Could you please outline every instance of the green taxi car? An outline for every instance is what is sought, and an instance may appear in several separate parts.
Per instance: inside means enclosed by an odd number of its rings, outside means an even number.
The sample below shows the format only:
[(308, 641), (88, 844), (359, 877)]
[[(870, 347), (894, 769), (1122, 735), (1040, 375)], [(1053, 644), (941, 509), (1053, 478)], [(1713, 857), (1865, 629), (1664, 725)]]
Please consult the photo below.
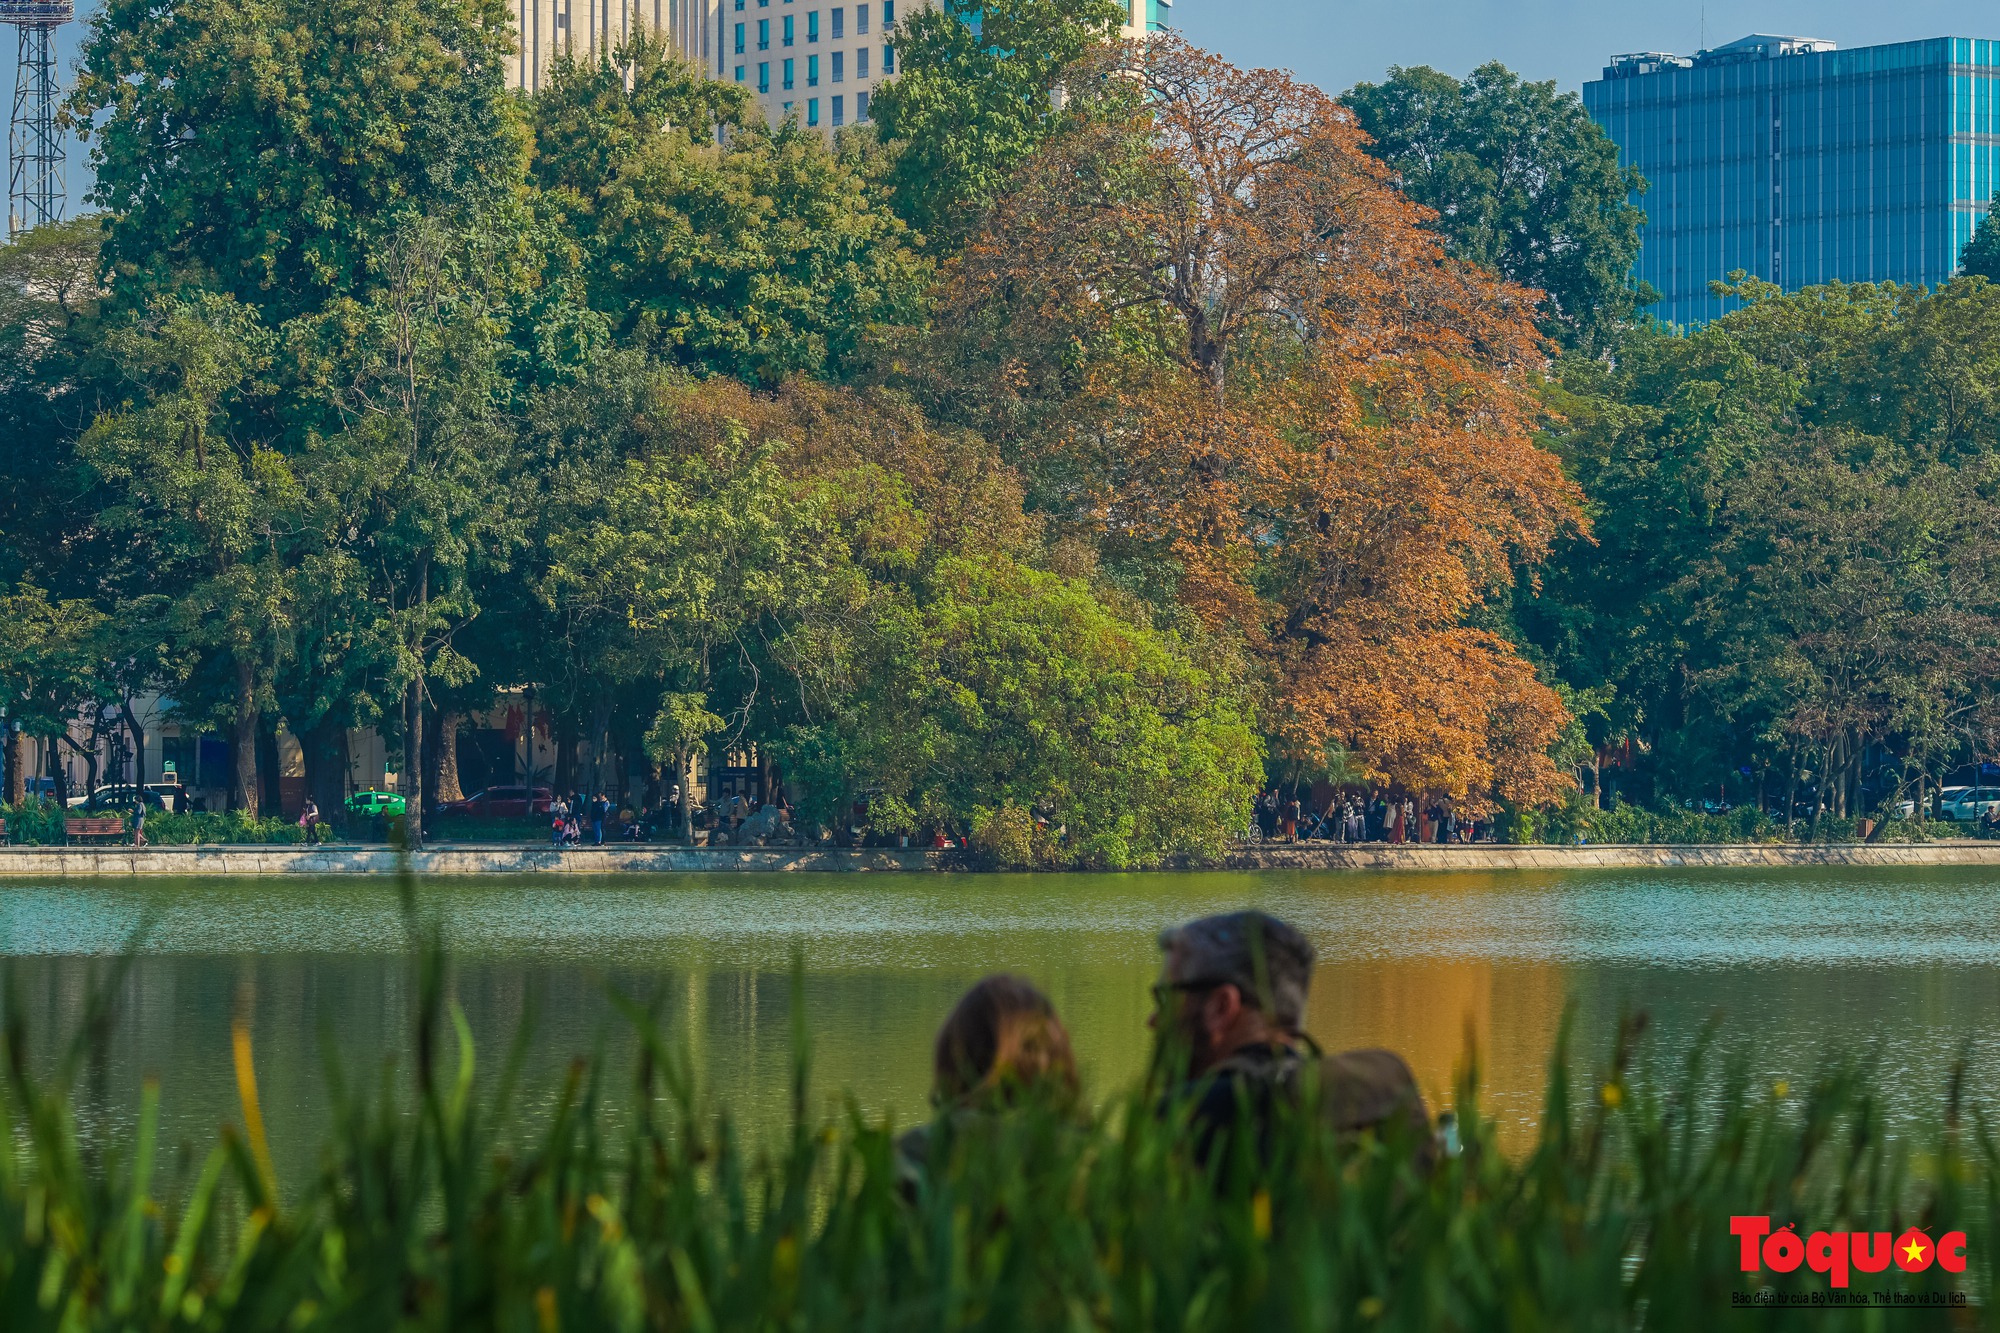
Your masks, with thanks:
[(403, 816), (406, 812), (406, 797), (397, 793), (371, 790), (353, 793), (345, 800), (345, 808), (350, 814), (363, 817), (381, 816)]

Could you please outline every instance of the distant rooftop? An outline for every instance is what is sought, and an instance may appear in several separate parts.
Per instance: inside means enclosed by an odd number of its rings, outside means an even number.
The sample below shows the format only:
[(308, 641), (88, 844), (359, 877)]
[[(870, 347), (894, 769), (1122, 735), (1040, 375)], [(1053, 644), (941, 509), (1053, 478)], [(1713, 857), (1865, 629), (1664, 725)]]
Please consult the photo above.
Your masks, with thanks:
[(1667, 70), (1736, 63), (1827, 52), (1837, 49), (1834, 42), (1816, 38), (1763, 34), (1752, 34), (1718, 47), (1704, 50), (1691, 57), (1661, 52), (1644, 52), (1615, 55), (1603, 72), (1606, 79), (1632, 77), (1657, 73)]

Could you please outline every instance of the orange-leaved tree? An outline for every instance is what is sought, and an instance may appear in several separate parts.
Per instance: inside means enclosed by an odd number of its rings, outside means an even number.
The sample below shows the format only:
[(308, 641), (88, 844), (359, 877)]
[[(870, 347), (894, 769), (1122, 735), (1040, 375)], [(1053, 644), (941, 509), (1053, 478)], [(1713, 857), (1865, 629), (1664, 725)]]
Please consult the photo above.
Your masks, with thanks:
[(959, 403), (1020, 456), (1038, 505), (1097, 527), (1107, 558), (1170, 568), (1173, 596), (1213, 628), (1235, 633), (1264, 668), (1263, 714), (1281, 750), (1309, 761), (1337, 752), (1369, 778), (1471, 799), (1542, 803), (1565, 786), (1545, 752), (1566, 719), (1559, 700), (1503, 638), (1475, 624), (1488, 595), (1544, 556), (1559, 530), (1582, 523), (1578, 492), (1536, 438), (1546, 350), (1532, 323), (1535, 295), (1447, 257), (1338, 102), (1278, 71), (1244, 71), (1168, 35), (1102, 48), (1074, 70), (1067, 89), (1083, 110), (1024, 167), (949, 275), (940, 304), (940, 345), (949, 347)]

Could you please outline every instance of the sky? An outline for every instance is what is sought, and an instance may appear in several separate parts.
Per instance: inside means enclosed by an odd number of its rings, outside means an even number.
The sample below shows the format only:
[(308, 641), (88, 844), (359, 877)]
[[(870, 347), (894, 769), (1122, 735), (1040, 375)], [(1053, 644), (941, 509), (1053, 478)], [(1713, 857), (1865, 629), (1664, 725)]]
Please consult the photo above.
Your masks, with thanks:
[[(1497, 59), (1529, 79), (1554, 80), (1563, 89), (1576, 90), (1617, 53), (1654, 50), (1687, 54), (1755, 32), (1818, 37), (1849, 47), (1944, 36), (2000, 38), (2000, 8), (1990, 0), (1578, 0), (1175, 0), (1174, 25), (1195, 43), (1212, 48), (1238, 65), (1282, 67), (1335, 93), (1361, 80), (1379, 80), (1390, 66), (1429, 65), (1459, 77), (1487, 60)], [(14, 34), (0, 32), (0, 106), (11, 106), (14, 77)], [(75, 151), (69, 174), (71, 212), (80, 204), (88, 179), (80, 151)], [(79, 21), (59, 34), (66, 80), (85, 26)]]
[(1754, 33), (1818, 37), (1847, 48), (1944, 36), (2000, 38), (2000, 8), (1990, 0), (1763, 0), (1757, 3), (1704, 0), (1174, 0), (1174, 26), (1193, 42), (1216, 50), (1237, 65), (1281, 67), (1336, 94), (1361, 81), (1378, 81), (1389, 67), (1427, 65), (1458, 77), (1495, 58), (1530, 80), (1553, 80), (1566, 91), (1598, 77), (1609, 56), (1618, 53), (1652, 50), (1688, 54)]

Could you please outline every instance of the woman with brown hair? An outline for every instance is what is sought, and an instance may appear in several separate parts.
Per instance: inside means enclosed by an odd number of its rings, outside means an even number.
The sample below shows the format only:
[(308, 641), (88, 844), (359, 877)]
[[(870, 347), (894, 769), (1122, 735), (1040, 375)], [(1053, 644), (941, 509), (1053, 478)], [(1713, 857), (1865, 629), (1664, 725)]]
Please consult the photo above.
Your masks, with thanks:
[[(962, 997), (939, 1031), (934, 1048), (933, 1106), (956, 1122), (1005, 1110), (1033, 1097), (1067, 1110), (1078, 1098), (1079, 1084), (1069, 1038), (1049, 999), (1025, 978), (999, 973), (981, 980)], [(903, 1168), (912, 1177), (921, 1173), (929, 1158), (932, 1126), (924, 1125), (905, 1133), (896, 1144)]]

